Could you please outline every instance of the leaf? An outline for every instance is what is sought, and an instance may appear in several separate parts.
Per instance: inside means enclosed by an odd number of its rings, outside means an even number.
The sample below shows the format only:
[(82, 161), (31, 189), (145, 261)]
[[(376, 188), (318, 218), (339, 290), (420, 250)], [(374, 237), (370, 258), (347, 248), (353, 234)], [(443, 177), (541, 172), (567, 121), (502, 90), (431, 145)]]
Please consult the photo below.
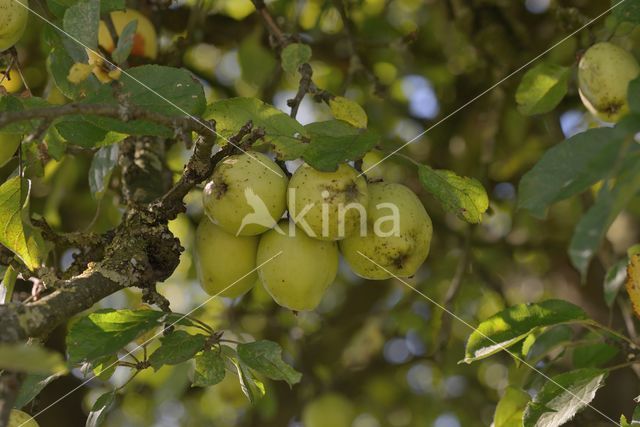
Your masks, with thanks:
[(176, 330), (161, 338), (161, 346), (150, 356), (149, 361), (154, 369), (157, 370), (164, 365), (175, 365), (186, 361), (192, 358), (197, 353), (203, 350), (207, 338), (201, 334), (192, 335), (182, 330)]
[(61, 372), (53, 375), (33, 374), (28, 374), (23, 381), (14, 403), (14, 407), (19, 409), (25, 406), (30, 402), (50, 383), (65, 374)]
[(573, 367), (578, 369), (581, 368), (595, 368), (600, 367), (614, 358), (619, 352), (617, 347), (604, 343), (596, 343), (578, 347), (573, 350)]
[(11, 302), (15, 284), (17, 279), (18, 274), (16, 270), (13, 269), (13, 267), (9, 266), (5, 268), (2, 265), (4, 272), (2, 282), (0, 286), (0, 304), (7, 304)]
[(627, 269), (626, 289), (630, 298), (635, 315), (640, 319), (640, 254), (636, 254), (632, 256), (631, 255)]
[(121, 310), (105, 309), (100, 310), (80, 319), (72, 325), (66, 339), (70, 363), (77, 363), (83, 361), (93, 362), (97, 359), (117, 352), (144, 333), (159, 326), (159, 322), (164, 316), (164, 312), (149, 310)]
[(581, 274), (584, 280), (590, 262), (597, 250), (610, 226), (618, 215), (627, 205), (640, 189), (640, 162), (637, 156), (630, 156), (626, 159), (634, 159), (635, 163), (621, 173), (617, 178), (613, 189), (609, 189), (609, 185), (604, 185), (595, 203), (580, 220), (575, 229), (570, 244), (569, 253), (572, 264)]
[(283, 70), (294, 75), (298, 70), (299, 66), (309, 61), (312, 55), (312, 50), (310, 46), (300, 43), (291, 43), (284, 48), (281, 53), (281, 63)]
[(546, 383), (530, 404), (526, 408), (523, 421), (523, 427), (558, 427), (570, 420), (593, 400), (598, 389), (604, 385), (604, 380), (607, 375), (605, 371), (594, 369), (582, 369), (565, 373), (552, 377), (550, 381)]
[(46, 253), (45, 243), (39, 230), (30, 224), (28, 216), (28, 204), (31, 181), (27, 179), (24, 183), (24, 197), (21, 197), (20, 178), (14, 177), (4, 182), (0, 187), (0, 223), (2, 227), (0, 235), (0, 242), (18, 256), (29, 269), (33, 270), (39, 267)]
[(380, 138), (377, 134), (371, 131), (355, 128), (347, 123), (338, 120), (313, 123), (305, 126), (311, 140), (302, 157), (306, 162), (317, 170), (330, 172), (336, 170), (339, 164), (352, 160), (360, 159), (378, 143)]
[[(100, 15), (100, 1), (96, 0), (81, 0), (67, 9), (64, 15), (63, 23), (63, 27), (68, 36), (75, 43), (82, 46), (84, 48), (97, 49), (98, 39), (98, 30)], [(73, 58), (79, 60), (83, 58)]]
[(92, 363), (93, 374), (101, 380), (106, 381), (114, 374), (117, 367), (118, 358), (117, 354), (113, 354), (100, 358)]
[(535, 329), (523, 342), (523, 349), (522, 353), (526, 360), (537, 360), (559, 347), (571, 341), (573, 337), (573, 332), (570, 326), (566, 325), (559, 325), (546, 329), (539, 333)]
[(570, 73), (570, 68), (552, 64), (540, 63), (525, 73), (519, 86), (516, 93), (516, 100), (520, 112), (525, 115), (533, 115), (545, 113), (551, 111), (560, 103), (567, 93)]
[[(121, 97), (125, 97), (133, 105), (145, 110), (172, 117), (197, 116), (201, 115), (207, 106), (202, 85), (187, 70), (157, 65), (145, 65), (127, 70), (120, 78), (121, 87), (119, 91)], [(112, 118), (86, 115), (82, 117), (101, 129), (121, 133), (141, 135), (173, 136), (173, 130), (148, 121), (138, 120), (127, 122)], [(121, 103), (114, 95), (110, 85), (101, 85), (99, 89), (86, 98), (82, 103), (117, 105)]]
[(531, 399), (528, 393), (512, 386), (509, 386), (498, 403), (494, 416), (494, 427), (521, 427), (522, 423), (523, 413), (527, 404)]
[(47, 349), (37, 344), (15, 343), (7, 344), (0, 344), (0, 369), (4, 369), (8, 370), (33, 374), (48, 375), (67, 372), (67, 367), (61, 354)]
[(587, 315), (581, 308), (570, 303), (560, 300), (548, 300), (534, 304), (518, 304), (501, 311), (481, 323), (475, 331), (470, 335), (466, 347), (464, 362), (469, 363), (482, 359), (499, 352), (520, 341), (536, 328), (583, 320), (587, 320)]
[(460, 176), (449, 170), (435, 170), (425, 165), (421, 165), (418, 169), (420, 181), (427, 191), (433, 195), (443, 206), (446, 211), (453, 213), (459, 218), (470, 223), (477, 223), (481, 222), (483, 213), (488, 209), (489, 201), (486, 191), (480, 182), (473, 178)]
[(219, 352), (208, 350), (195, 358), (195, 368), (193, 382), (193, 387), (206, 387), (215, 385), (222, 381), (225, 376), (225, 366), (223, 358)]
[(112, 145), (100, 148), (94, 155), (89, 170), (89, 184), (92, 195), (97, 199), (100, 199), (106, 189), (114, 169), (117, 166), (119, 153), (119, 145)]
[(612, 0), (611, 4), (616, 7), (612, 10), (612, 15), (620, 22), (631, 22), (636, 24), (640, 23), (640, 3), (636, 0)]
[(122, 31), (118, 37), (117, 45), (111, 56), (115, 63), (120, 65), (124, 63), (128, 58), (133, 48), (134, 42), (134, 37), (137, 29), (138, 23), (137, 19), (128, 23), (122, 30)]
[(627, 277), (627, 266), (629, 262), (628, 258), (625, 257), (617, 262), (612, 266), (609, 269), (606, 274), (603, 287), (604, 291), (604, 299), (608, 307), (611, 308), (615, 301), (620, 290), (624, 284)]
[(297, 383), (301, 380), (301, 374), (296, 371), (282, 360), (282, 349), (277, 343), (267, 340), (263, 340), (245, 344), (240, 344), (236, 347), (239, 359), (252, 369), (269, 378), (275, 380), (285, 380), (290, 386)]
[(272, 79), (273, 71), (277, 65), (277, 62), (270, 50), (265, 48), (262, 43), (262, 38), (260, 32), (255, 32), (244, 39), (240, 45), (238, 51), (238, 58), (242, 74), (242, 79), (246, 82), (258, 88), (262, 87)]
[(266, 134), (264, 141), (272, 145), (281, 160), (291, 160), (301, 157), (307, 146), (302, 141), (302, 137), (308, 136), (304, 127), (294, 119), (272, 106), (267, 104), (256, 98), (232, 98), (215, 102), (209, 105), (204, 116), (207, 119), (215, 119), (217, 132), (227, 139), (236, 134), (243, 125), (252, 120), (254, 128), (263, 128)]
[(597, 182), (607, 177), (614, 167), (622, 147), (623, 139), (615, 129), (609, 128), (598, 128), (589, 130), (576, 135), (549, 149), (532, 169), (524, 175), (519, 184), (518, 208), (529, 210), (536, 217), (543, 218), (549, 205), (584, 191)]
[(101, 425), (105, 421), (109, 408), (111, 407), (115, 400), (116, 395), (114, 391), (110, 391), (100, 396), (96, 401), (92, 407), (87, 419), (85, 427), (97, 427)]
[(357, 128), (366, 128), (367, 126), (368, 118), (366, 113), (362, 107), (357, 103), (344, 97), (337, 96), (329, 100), (329, 106), (334, 117), (339, 120), (342, 120)]
[(265, 391), (264, 384), (256, 379), (242, 362), (232, 359), (232, 362), (236, 368), (242, 392), (252, 404), (257, 402), (262, 397), (265, 395)]

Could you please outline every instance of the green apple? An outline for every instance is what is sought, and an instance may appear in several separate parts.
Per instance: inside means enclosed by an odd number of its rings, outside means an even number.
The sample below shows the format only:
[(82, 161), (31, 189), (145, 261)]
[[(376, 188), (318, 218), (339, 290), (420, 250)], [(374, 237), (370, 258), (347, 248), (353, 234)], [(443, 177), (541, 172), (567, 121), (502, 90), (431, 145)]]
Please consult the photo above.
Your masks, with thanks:
[(205, 186), (203, 194), (203, 199), (205, 211), (212, 221), (229, 233), (244, 236), (261, 234), (274, 226), (281, 217), (286, 209), (286, 192), (288, 179), (285, 174), (275, 162), (265, 155), (257, 152), (249, 152), (241, 154), (230, 156), (225, 159), (216, 166), (211, 179)]
[(13, 156), (21, 143), (22, 137), (20, 134), (18, 134), (7, 132), (0, 132), (0, 166), (2, 166), (8, 162)]
[(345, 259), (355, 273), (364, 278), (378, 280), (386, 279), (394, 276), (407, 277), (413, 276), (428, 256), (432, 234), (432, 225), (431, 220), (420, 200), (409, 188), (400, 184), (380, 182), (369, 185), (369, 203), (366, 235), (359, 235), (348, 238), (340, 242), (340, 248)]
[(235, 236), (226, 232), (220, 227), (214, 224), (205, 216), (201, 221), (196, 231), (195, 252), (196, 268), (201, 285), (210, 296), (218, 295), (231, 298), (239, 297), (249, 291), (257, 281), (258, 277), (256, 271), (256, 256), (259, 240), (258, 236)]
[(366, 208), (368, 204), (368, 192), (366, 180), (363, 176), (359, 176), (358, 172), (347, 164), (341, 164), (335, 172), (321, 172), (306, 164), (297, 169), (289, 182), (288, 199), (289, 214), (293, 221), (311, 237), (323, 240), (339, 240), (357, 233), (366, 229)]
[(8, 423), (8, 427), (39, 427), (39, 424), (28, 414), (22, 411), (16, 409), (12, 409), (10, 415), (9, 421)]
[(356, 412), (351, 402), (343, 396), (335, 393), (328, 393), (312, 401), (304, 407), (302, 418), (305, 427), (351, 427), (356, 416)]
[(302, 231), (286, 220), (279, 222), (278, 227), (265, 233), (261, 237), (257, 254), (257, 260), (259, 276), (263, 285), (267, 291), (278, 304), (295, 311), (313, 310), (320, 302), (327, 288), (335, 279), (338, 268), (338, 250), (336, 242), (318, 240), (309, 237)]
[(640, 74), (640, 66), (634, 57), (624, 49), (611, 43), (603, 42), (594, 45), (586, 51), (579, 63), (578, 73), (579, 89), (580, 96), (586, 108), (597, 117), (606, 122), (615, 122), (628, 113), (629, 109), (627, 98), (628, 84)]
[(28, 8), (28, 0), (0, 0), (0, 53), (10, 48), (18, 42), (22, 36), (26, 28), (29, 13)]

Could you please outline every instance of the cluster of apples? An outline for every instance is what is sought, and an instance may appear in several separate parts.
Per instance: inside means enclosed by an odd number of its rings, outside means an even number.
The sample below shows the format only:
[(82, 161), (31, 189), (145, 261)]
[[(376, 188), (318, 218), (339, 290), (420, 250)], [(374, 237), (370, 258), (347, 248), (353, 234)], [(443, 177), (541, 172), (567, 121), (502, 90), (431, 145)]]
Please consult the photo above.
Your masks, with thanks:
[(380, 182), (368, 183), (365, 177), (348, 164), (341, 164), (335, 172), (321, 172), (306, 164), (299, 167), (289, 179), (279, 165), (263, 153), (248, 152), (230, 156), (217, 165), (203, 192), (205, 215), (198, 227), (195, 248), (196, 266), (201, 284), (208, 294), (236, 298), (247, 292), (259, 281), (278, 304), (295, 311), (313, 310), (319, 304), (326, 290), (337, 275), (340, 252), (355, 274), (368, 279), (381, 280), (393, 277), (413, 276), (428, 256), (432, 234), (432, 223), (422, 203), (409, 188), (400, 184)]
[(628, 97), (628, 91), (629, 83), (640, 75), (640, 66), (633, 55), (621, 47), (608, 42), (601, 42), (590, 47), (581, 58), (578, 67), (579, 94), (584, 105), (593, 115), (606, 122), (613, 123), (617, 122), (629, 112)]

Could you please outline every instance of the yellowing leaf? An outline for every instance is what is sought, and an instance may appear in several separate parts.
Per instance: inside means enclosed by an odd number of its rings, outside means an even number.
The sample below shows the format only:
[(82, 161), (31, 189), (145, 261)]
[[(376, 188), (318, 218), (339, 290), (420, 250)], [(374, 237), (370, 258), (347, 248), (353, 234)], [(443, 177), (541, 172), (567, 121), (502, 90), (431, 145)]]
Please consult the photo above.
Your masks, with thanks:
[(640, 318), (640, 254), (636, 254), (631, 257), (627, 270), (627, 279), (626, 288), (632, 303), (634, 313)]
[(368, 118), (366, 113), (360, 105), (353, 101), (343, 97), (337, 96), (329, 101), (329, 105), (332, 113), (336, 119), (342, 120), (358, 128), (367, 128)]
[(23, 199), (21, 196), (20, 177), (15, 177), (8, 180), (0, 186), (0, 242), (17, 255), (29, 269), (33, 270), (39, 266), (45, 254), (46, 247), (40, 231), (29, 223), (28, 212), (28, 198), (30, 181), (25, 181), (25, 192), (27, 196)]

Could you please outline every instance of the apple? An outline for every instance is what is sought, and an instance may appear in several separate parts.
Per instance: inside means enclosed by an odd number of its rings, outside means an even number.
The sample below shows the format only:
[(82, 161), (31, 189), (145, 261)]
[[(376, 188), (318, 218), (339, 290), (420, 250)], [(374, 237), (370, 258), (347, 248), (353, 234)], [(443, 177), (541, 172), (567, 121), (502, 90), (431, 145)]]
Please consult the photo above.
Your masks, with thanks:
[(210, 181), (205, 185), (203, 193), (203, 201), (205, 211), (212, 221), (229, 233), (243, 236), (260, 234), (273, 227), (282, 216), (286, 209), (286, 201), (287, 177), (277, 164), (264, 154), (256, 152), (249, 152), (241, 154), (229, 156), (216, 165)]
[(29, 13), (28, 8), (28, 0), (0, 0), (0, 53), (14, 46), (21, 38), (26, 28)]
[(401, 184), (380, 182), (369, 185), (369, 203), (366, 235), (358, 235), (347, 238), (340, 242), (340, 249), (346, 261), (356, 274), (364, 278), (378, 280), (387, 279), (394, 276), (407, 277), (413, 276), (428, 256), (432, 234), (432, 225), (431, 220), (418, 197), (407, 187)]
[(619, 46), (606, 42), (595, 44), (587, 50), (579, 62), (578, 71), (579, 93), (584, 105), (593, 115), (606, 122), (616, 122), (630, 111), (627, 99), (628, 84), (640, 74), (640, 67), (634, 56)]
[(369, 198), (366, 180), (363, 176), (359, 176), (358, 172), (347, 164), (341, 164), (335, 172), (325, 172), (319, 171), (304, 163), (293, 175), (289, 184), (288, 195), (288, 204), (289, 214), (293, 221), (311, 237), (323, 240), (339, 240), (366, 230), (366, 209)]
[(16, 409), (12, 409), (10, 415), (9, 421), (8, 423), (8, 427), (39, 427), (39, 424), (28, 414), (22, 411)]
[[(111, 12), (111, 18), (117, 35), (120, 36), (125, 27), (132, 21), (137, 20), (137, 27), (134, 35), (131, 55), (151, 59), (156, 59), (158, 51), (157, 35), (154, 26), (146, 16), (135, 10), (131, 9), (127, 9), (123, 11), (115, 11)], [(110, 53), (114, 51), (116, 46), (109, 30), (105, 22), (100, 20), (98, 36), (98, 42), (101, 47)]]
[(11, 94), (19, 92), (22, 89), (23, 85), (22, 79), (18, 71), (12, 68), (9, 73), (9, 77), (4, 77), (4, 75), (0, 75), (0, 79), (4, 79), (0, 85), (5, 89), (7, 93)]
[(265, 233), (261, 237), (257, 254), (258, 273), (264, 287), (267, 291), (278, 304), (294, 311), (314, 310), (320, 302), (327, 288), (334, 280), (337, 274), (339, 257), (337, 243), (330, 241), (324, 241), (311, 238), (287, 220), (279, 222), (278, 227)]
[(304, 407), (302, 418), (305, 427), (351, 427), (356, 416), (356, 412), (351, 402), (342, 395), (334, 393), (328, 393), (312, 401)]
[(256, 264), (256, 256), (259, 240), (258, 236), (236, 236), (228, 233), (204, 216), (201, 221), (196, 231), (195, 252), (195, 258), (196, 270), (202, 287), (209, 295), (236, 298), (248, 292), (256, 283), (258, 276), (255, 270)]

